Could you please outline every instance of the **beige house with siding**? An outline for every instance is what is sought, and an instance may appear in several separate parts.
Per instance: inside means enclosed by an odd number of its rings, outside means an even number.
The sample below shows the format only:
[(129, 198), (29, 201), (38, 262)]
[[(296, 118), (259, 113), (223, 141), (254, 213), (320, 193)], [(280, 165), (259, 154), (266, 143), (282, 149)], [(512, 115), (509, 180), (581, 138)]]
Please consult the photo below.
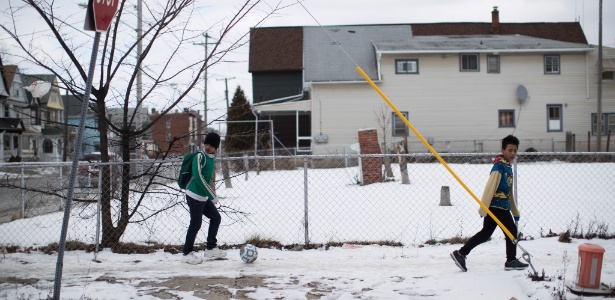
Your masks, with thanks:
[[(522, 151), (532, 148), (538, 151), (596, 151), (597, 139), (598, 46), (588, 44), (579, 23), (499, 23), (499, 12), (494, 8), (491, 23), (457, 23), (335, 26), (288, 28), (255, 28), (252, 33), (250, 65), (254, 86), (254, 108), (260, 119), (274, 119), (274, 129), (285, 125), (275, 123), (277, 115), (296, 116), (296, 140), (305, 140), (307, 130), (311, 139), (309, 151), (315, 154), (344, 153), (358, 140), (357, 131), (366, 128), (378, 128), (380, 141), (386, 135), (387, 147), (391, 152), (407, 131), (405, 125), (355, 69), (359, 66), (438, 152), (494, 152), (499, 150), (499, 140), (510, 133), (520, 137)], [(603, 48), (602, 112), (605, 119), (603, 124), (602, 151), (606, 151), (608, 131), (615, 133), (615, 83), (613, 79), (615, 48)], [(285, 47), (276, 43), (277, 37), (284, 37), (289, 44), (297, 34), (302, 45), (301, 49), (286, 46), (286, 58), (267, 45)], [(294, 99), (291, 92), (267, 99), (267, 96), (298, 83), (286, 79), (299, 76), (302, 85)], [(409, 132), (409, 152), (428, 152), (416, 136)], [(382, 115), (383, 110), (389, 118), (386, 128), (380, 128), (377, 115)], [(309, 115), (309, 130), (301, 128), (300, 115)], [(611, 137), (609, 151), (614, 151), (615, 143)]]

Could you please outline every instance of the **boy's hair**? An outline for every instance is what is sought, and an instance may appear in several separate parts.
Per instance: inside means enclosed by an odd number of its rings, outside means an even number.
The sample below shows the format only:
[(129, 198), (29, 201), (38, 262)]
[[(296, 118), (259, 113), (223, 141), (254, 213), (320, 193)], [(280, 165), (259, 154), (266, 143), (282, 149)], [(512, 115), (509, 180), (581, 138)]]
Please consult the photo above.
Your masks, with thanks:
[(502, 148), (500, 149), (506, 149), (506, 146), (510, 144), (515, 145), (518, 147), (519, 146), (519, 142), (518, 138), (512, 135), (509, 135), (502, 139)]

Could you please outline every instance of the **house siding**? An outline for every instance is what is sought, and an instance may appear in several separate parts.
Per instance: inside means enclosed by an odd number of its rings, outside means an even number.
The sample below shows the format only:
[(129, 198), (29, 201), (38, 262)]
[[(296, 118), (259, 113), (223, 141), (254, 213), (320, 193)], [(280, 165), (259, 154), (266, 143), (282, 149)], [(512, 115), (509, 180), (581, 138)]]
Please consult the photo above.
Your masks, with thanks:
[[(533, 146), (540, 151), (564, 151), (566, 131), (574, 132), (578, 145), (582, 144), (590, 130), (590, 116), (596, 109), (596, 100), (591, 98), (594, 88), (589, 82), (593, 79), (586, 66), (586, 59), (593, 59), (584, 53), (550, 53), (560, 55), (561, 74), (556, 75), (544, 74), (543, 58), (545, 53), (526, 54), (504, 53), (500, 54), (500, 73), (487, 73), (486, 54), (480, 53), (480, 72), (459, 72), (459, 55), (449, 54), (445, 58), (441, 55), (384, 55), (381, 60), (382, 82), (377, 85), (401, 112), (409, 112), (409, 120), (424, 138), (433, 138), (435, 149), (440, 152), (457, 151), (469, 152), (480, 151), (495, 152), (499, 150), (499, 140), (506, 135), (513, 133), (521, 139), (521, 151)], [(338, 151), (357, 141), (357, 130), (376, 125), (376, 114), (385, 104), (378, 94), (366, 84), (313, 84), (312, 123), (313, 128), (324, 127), (330, 143), (323, 145), (314, 145), (315, 154)], [(563, 109), (563, 130), (559, 132), (547, 132), (547, 104), (561, 104)], [(401, 58), (419, 59), (419, 75), (395, 74), (394, 61)], [(516, 128), (498, 128), (498, 112), (501, 108), (515, 110)], [(422, 144), (411, 132), (409, 152), (428, 152)], [(515, 90), (520, 84), (528, 89), (529, 100), (520, 106)], [(615, 111), (614, 101), (603, 101), (603, 112)], [(401, 141), (401, 137), (392, 137), (389, 128), (387, 137), (388, 147), (392, 148), (391, 142)], [(607, 87), (603, 96), (613, 92)], [(379, 127), (379, 137), (382, 143), (382, 131)], [(335, 99), (350, 99), (341, 102)]]

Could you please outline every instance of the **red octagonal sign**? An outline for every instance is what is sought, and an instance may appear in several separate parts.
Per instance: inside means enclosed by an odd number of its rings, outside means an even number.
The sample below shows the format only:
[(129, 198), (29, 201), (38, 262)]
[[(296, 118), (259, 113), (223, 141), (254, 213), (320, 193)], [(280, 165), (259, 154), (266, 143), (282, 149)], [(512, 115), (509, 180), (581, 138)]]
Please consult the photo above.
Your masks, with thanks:
[(85, 30), (93, 30), (101, 32), (106, 32), (112, 22), (118, 7), (120, 0), (89, 0), (88, 3), (88, 13), (87, 11)]

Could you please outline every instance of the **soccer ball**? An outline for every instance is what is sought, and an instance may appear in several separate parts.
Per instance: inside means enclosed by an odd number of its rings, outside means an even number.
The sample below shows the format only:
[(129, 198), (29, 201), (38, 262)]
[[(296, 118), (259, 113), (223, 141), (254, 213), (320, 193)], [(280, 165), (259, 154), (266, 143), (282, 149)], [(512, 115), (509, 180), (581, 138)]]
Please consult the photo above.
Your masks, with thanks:
[(247, 263), (251, 263), (255, 261), (256, 260), (258, 256), (258, 252), (257, 247), (251, 244), (247, 244), (243, 246), (242, 246), (240, 250), (240, 256), (243, 261)]

